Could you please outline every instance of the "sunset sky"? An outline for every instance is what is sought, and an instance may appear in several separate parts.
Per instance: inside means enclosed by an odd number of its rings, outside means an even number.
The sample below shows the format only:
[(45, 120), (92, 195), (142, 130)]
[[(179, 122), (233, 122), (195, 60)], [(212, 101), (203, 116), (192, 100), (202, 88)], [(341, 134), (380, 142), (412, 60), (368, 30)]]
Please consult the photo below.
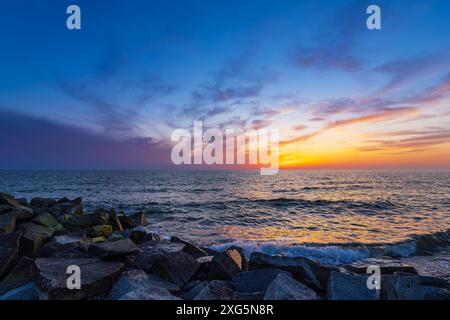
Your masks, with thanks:
[[(194, 121), (202, 120), (208, 128), (273, 128), (280, 129), (281, 165), (286, 168), (367, 169), (450, 168), (450, 1), (303, 1), (219, 0), (183, 1), (34, 1), (2, 1), (0, 15), (0, 169), (121, 169), (170, 168), (171, 132), (177, 128), (191, 129)], [(79, 4), (82, 14), (82, 30), (70, 31), (66, 28), (66, 7), (71, 4)], [(382, 9), (382, 30), (366, 29), (366, 7), (377, 3)]]

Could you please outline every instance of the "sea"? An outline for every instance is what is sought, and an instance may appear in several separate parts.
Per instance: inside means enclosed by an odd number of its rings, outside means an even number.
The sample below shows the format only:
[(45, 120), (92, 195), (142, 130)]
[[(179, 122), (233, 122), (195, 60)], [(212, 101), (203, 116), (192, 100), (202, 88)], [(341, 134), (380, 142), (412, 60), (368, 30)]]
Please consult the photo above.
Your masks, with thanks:
[(248, 255), (254, 251), (267, 253), (309, 257), (324, 263), (335, 264), (347, 263), (376, 255), (409, 256), (447, 244), (450, 239), (450, 171), (305, 171), (285, 170), (274, 176), (262, 176), (258, 171), (182, 170), (140, 171), (0, 171), (0, 192), (5, 192), (17, 197), (31, 199), (35, 197), (62, 198), (82, 197), (85, 211), (90, 211), (100, 207), (111, 208), (128, 213), (144, 209), (151, 224), (147, 228), (165, 237), (175, 236), (214, 249), (221, 249), (234, 245), (242, 246)]

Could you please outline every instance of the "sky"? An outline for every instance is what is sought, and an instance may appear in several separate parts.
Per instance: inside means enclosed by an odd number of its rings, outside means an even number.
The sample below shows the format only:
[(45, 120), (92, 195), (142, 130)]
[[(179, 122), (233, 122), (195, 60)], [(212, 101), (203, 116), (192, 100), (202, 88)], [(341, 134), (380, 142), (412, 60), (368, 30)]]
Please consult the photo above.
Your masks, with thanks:
[[(193, 121), (203, 121), (205, 128), (280, 129), (280, 163), (282, 168), (309, 169), (450, 169), (450, 2), (445, 0), (425, 1), (346, 1), (254, 0), (115, 1), (97, 0), (49, 1), (1, 0), (0, 18), (0, 169), (129, 169), (172, 168), (170, 135), (177, 128), (192, 129)], [(68, 30), (66, 9), (71, 3), (81, 7), (81, 30)], [(366, 7), (376, 3), (381, 9), (381, 30), (368, 30)]]

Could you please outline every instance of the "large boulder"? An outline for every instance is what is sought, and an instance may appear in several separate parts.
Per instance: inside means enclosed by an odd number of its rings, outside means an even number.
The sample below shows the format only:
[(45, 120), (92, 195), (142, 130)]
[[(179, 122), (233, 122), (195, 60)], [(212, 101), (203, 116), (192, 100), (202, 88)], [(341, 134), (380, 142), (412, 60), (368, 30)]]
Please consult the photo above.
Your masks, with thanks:
[(263, 295), (267, 288), (280, 273), (284, 273), (290, 276), (292, 275), (288, 272), (276, 269), (259, 269), (250, 271), (238, 273), (233, 276), (233, 284), (237, 293), (258, 293)]
[(31, 256), (35, 254), (47, 241), (54, 233), (56, 230), (50, 227), (46, 227), (32, 223), (27, 223), (20, 227), (23, 233), (23, 236), (20, 245), (21, 252), (26, 255)]
[(11, 210), (10, 213), (14, 215), (17, 221), (18, 220), (27, 220), (35, 216), (33, 209), (32, 209), (22, 205), (18, 207)]
[(134, 266), (138, 269), (151, 273), (154, 260), (158, 257), (167, 254), (177, 252), (181, 252), (184, 246), (183, 244), (170, 242), (166, 241), (148, 241), (143, 244), (139, 247), (140, 251), (134, 260)]
[(81, 251), (74, 248), (69, 245), (65, 245), (54, 241), (50, 241), (37, 251), (35, 255), (40, 258), (89, 258), (89, 256)]
[(20, 259), (20, 260), (14, 268), (0, 283), (0, 295), (2, 295), (13, 289), (18, 288), (28, 283), (33, 281), (34, 277), (32, 267), (34, 260), (27, 257)]
[(117, 214), (114, 208), (113, 207), (110, 211), (109, 216), (110, 216), (109, 223), (113, 228), (114, 231), (123, 231), (123, 227)]
[(111, 225), (97, 225), (99, 226), (94, 226), (89, 228), (87, 231), (87, 236), (93, 238), (99, 237), (103, 237), (107, 238), (110, 237), (113, 232), (113, 229)]
[(7, 273), (11, 271), (14, 266), (17, 262), (19, 255), (19, 248), (20, 240), (22, 235), (19, 231), (14, 233), (0, 234), (0, 280), (2, 280)]
[(5, 205), (17, 208), (21, 207), (21, 204), (13, 197), (12, 196), (5, 193), (0, 193), (0, 205)]
[(184, 252), (189, 254), (195, 258), (203, 257), (209, 255), (204, 250), (197, 246), (193, 244), (183, 240), (177, 237), (171, 237), (170, 241), (181, 243), (185, 245), (183, 249)]
[(390, 274), (381, 276), (381, 284), (380, 299), (387, 300), (424, 300), (424, 288), (425, 287), (421, 286), (419, 277), (417, 275), (413, 276), (405, 276), (393, 275)]
[(424, 286), (423, 289), (424, 295), (424, 299), (427, 300), (450, 300), (450, 290), (442, 288)]
[(289, 275), (285, 273), (279, 273), (267, 288), (264, 296), (264, 300), (317, 300), (318, 298), (316, 292), (299, 282), (294, 279)]
[(234, 289), (231, 283), (225, 281), (215, 280), (208, 283), (193, 300), (234, 300)]
[(245, 263), (245, 258), (239, 250), (235, 249), (228, 249), (223, 252), (217, 255), (212, 259), (211, 268), (208, 277), (211, 280), (220, 280), (231, 281), (233, 276), (238, 273), (243, 271), (243, 266)]
[(327, 286), (328, 280), (332, 271), (339, 271), (338, 268), (330, 266), (325, 266), (306, 258), (302, 257), (273, 256), (261, 253), (252, 253), (249, 264), (250, 271), (251, 270), (270, 268), (280, 269), (291, 273), (295, 279), (307, 285), (315, 290), (325, 291)]
[(108, 211), (99, 209), (94, 212), (89, 214), (64, 215), (62, 220), (60, 220), (66, 228), (73, 231), (77, 231), (84, 230), (90, 227), (94, 226), (103, 225), (107, 225), (109, 221), (109, 215)]
[(366, 274), (369, 267), (372, 266), (376, 266), (380, 268), (381, 274), (392, 274), (395, 272), (404, 272), (408, 273), (417, 274), (416, 269), (410, 265), (394, 259), (385, 257), (386, 258), (372, 258), (361, 261), (356, 262), (345, 267), (355, 273), (362, 274)]
[(208, 286), (208, 282), (204, 281), (200, 281), (202, 282), (199, 282), (194, 286), (190, 288), (182, 295), (182, 298), (185, 300), (194, 300), (196, 296), (198, 296), (202, 290)]
[(1, 214), (0, 217), (0, 233), (9, 233), (14, 231), (16, 227), (16, 218), (14, 214), (10, 212), (6, 212), (8, 213)]
[[(75, 300), (93, 297), (107, 291), (112, 287), (122, 271), (124, 264), (119, 262), (110, 262), (97, 259), (75, 259), (53, 258), (38, 258), (35, 262), (36, 278), (35, 280), (38, 286), (40, 299), (62, 300)], [(67, 286), (67, 280), (69, 276), (67, 273), (68, 267), (74, 265), (79, 266), (81, 275), (81, 289), (76, 289), (70, 290)]]
[(327, 295), (328, 300), (377, 300), (379, 296), (379, 290), (374, 289), (370, 289), (367, 285), (367, 281), (369, 276), (355, 275), (338, 272), (332, 272), (328, 282)]
[(142, 244), (148, 241), (160, 241), (161, 239), (162, 238), (158, 235), (154, 233), (149, 231), (144, 227), (138, 227), (133, 229), (132, 229), (129, 234), (129, 238), (136, 244)]
[(37, 300), (37, 296), (34, 283), (30, 282), (20, 287), (13, 289), (2, 295), (0, 295), (0, 301), (5, 300)]
[(118, 216), (120, 222), (123, 228), (128, 229), (132, 229), (141, 226), (145, 226), (149, 224), (149, 223), (146, 216), (144, 211), (140, 211), (129, 215), (122, 215)]
[(160, 295), (163, 293), (168, 297), (172, 296), (169, 292), (178, 291), (179, 287), (160, 278), (150, 275), (143, 271), (135, 269), (130, 269), (132, 270), (127, 271), (122, 274), (109, 293), (106, 299), (113, 300), (117, 300), (127, 294), (131, 292), (142, 291), (158, 291)]
[(100, 243), (96, 243), (89, 245), (88, 250), (88, 254), (94, 257), (105, 259), (112, 259), (119, 258), (139, 252), (139, 248), (128, 238), (124, 238), (119, 240), (111, 241), (107, 241)]
[(46, 212), (35, 217), (33, 220), (34, 223), (41, 225), (45, 227), (50, 227), (55, 228), (59, 223), (50, 213)]
[(190, 280), (199, 268), (199, 263), (191, 256), (183, 252), (173, 252), (156, 257), (154, 261), (153, 260), (152, 271), (153, 273), (162, 277), (182, 287)]
[(156, 287), (147, 290), (139, 289), (127, 293), (123, 296), (118, 299), (121, 300), (159, 300), (157, 301), (164, 300), (181, 300), (181, 299), (177, 297), (172, 295), (166, 290), (162, 288)]

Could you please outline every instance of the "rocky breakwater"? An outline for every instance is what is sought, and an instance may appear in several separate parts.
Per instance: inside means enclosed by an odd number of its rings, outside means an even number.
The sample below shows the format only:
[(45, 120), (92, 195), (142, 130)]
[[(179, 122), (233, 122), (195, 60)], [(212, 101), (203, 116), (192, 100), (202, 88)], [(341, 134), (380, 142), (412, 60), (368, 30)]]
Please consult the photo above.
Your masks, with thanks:
[[(370, 299), (450, 299), (449, 282), (444, 279), (419, 275), (413, 267), (390, 258), (365, 261), (346, 266), (327, 266), (303, 257), (291, 257), (254, 253), (247, 259), (241, 248), (231, 247), (222, 252), (200, 247), (176, 237), (166, 240), (149, 231), (147, 216), (143, 210), (128, 215), (111, 209), (100, 208), (92, 212), (84, 212), (81, 198), (71, 200), (66, 198), (58, 199), (35, 198), (30, 200), (18, 199), (0, 192), (0, 300), (72, 299), (145, 300), (304, 300), (328, 299), (341, 300)], [(367, 269), (368, 265), (379, 265), (381, 272), (381, 290), (367, 289)], [(72, 266), (79, 268), (80, 288), (74, 288), (68, 285)]]

